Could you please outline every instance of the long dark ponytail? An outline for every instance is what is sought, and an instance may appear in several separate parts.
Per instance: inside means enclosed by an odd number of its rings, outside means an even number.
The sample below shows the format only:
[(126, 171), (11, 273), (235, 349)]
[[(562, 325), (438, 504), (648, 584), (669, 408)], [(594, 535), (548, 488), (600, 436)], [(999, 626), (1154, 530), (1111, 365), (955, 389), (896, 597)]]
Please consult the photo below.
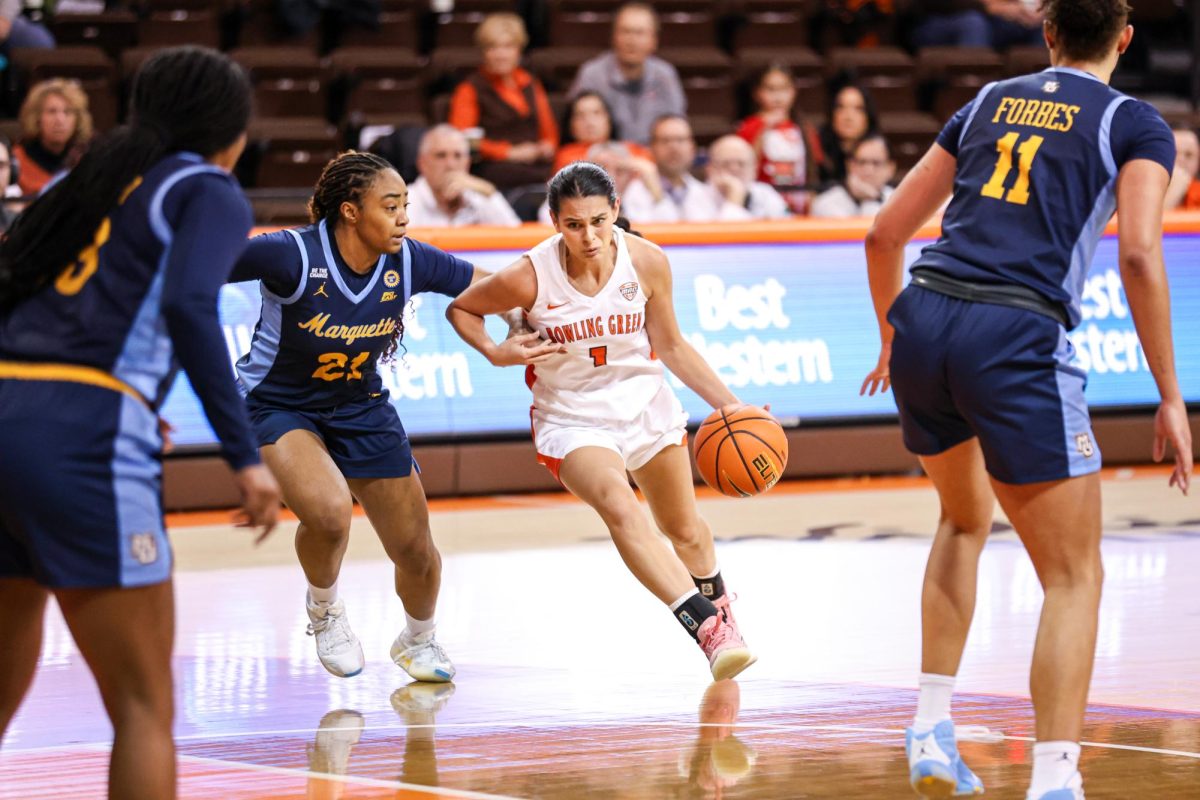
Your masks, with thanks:
[(211, 49), (187, 46), (162, 50), (148, 59), (135, 77), (128, 123), (97, 139), (77, 166), (19, 215), (0, 244), (0, 308), (9, 308), (38, 291), (77, 258), (131, 182), (168, 153), (188, 150), (207, 158), (234, 143), (247, 127), (251, 110), (251, 91), (244, 71), (225, 56)]

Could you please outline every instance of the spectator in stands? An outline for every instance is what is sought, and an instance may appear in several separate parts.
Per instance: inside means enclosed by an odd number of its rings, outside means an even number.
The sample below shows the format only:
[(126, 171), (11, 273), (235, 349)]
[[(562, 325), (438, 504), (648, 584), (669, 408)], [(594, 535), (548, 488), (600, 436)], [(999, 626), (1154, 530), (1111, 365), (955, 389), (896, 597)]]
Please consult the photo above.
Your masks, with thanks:
[(598, 92), (608, 103), (617, 127), (625, 139), (644, 145), (650, 141), (652, 124), (660, 117), (667, 114), (682, 115), (686, 113), (686, 100), (678, 73), (672, 65), (654, 55), (658, 44), (659, 18), (652, 8), (644, 3), (629, 3), (620, 8), (614, 18), (612, 50), (594, 58), (582, 65), (568, 94), (572, 98), (588, 90)]
[[(586, 91), (573, 98), (565, 111), (563, 127), (563, 143), (556, 154), (553, 169), (554, 173), (574, 161), (585, 159), (590, 149), (596, 144), (620, 140), (619, 133), (614, 123), (611, 110), (602, 96), (595, 91)], [(651, 155), (645, 147), (633, 142), (626, 142), (627, 150), (637, 157), (651, 160)]]
[(523, 49), (529, 40), (523, 22), (516, 14), (503, 12), (488, 15), (475, 31), (475, 39), (483, 55), (482, 68), (458, 85), (452, 97), (449, 115), (449, 123), (462, 130), (480, 127), (484, 133), (479, 150), (482, 161), (476, 168), (477, 173), (504, 189), (548, 180), (552, 160), (558, 145), (559, 133), (542, 84), (519, 65)]
[[(641, 191), (650, 193), (651, 198), (656, 202), (663, 196), (660, 178), (655, 164), (645, 149), (630, 143), (609, 140), (592, 144), (580, 160), (585, 160), (597, 164), (612, 177), (618, 197), (624, 197), (629, 186), (635, 183), (641, 184)], [(538, 221), (548, 225), (553, 225), (550, 215), (548, 201), (542, 203), (538, 213)], [(639, 156), (638, 151), (645, 152), (647, 157)]]
[(51, 79), (34, 85), (22, 105), (19, 116), (23, 139), (12, 149), (19, 168), (19, 185), (25, 195), (37, 194), (58, 174), (70, 169), (79, 161), (93, 134), (93, 122), (88, 109), (88, 98), (77, 81), (63, 79)]
[(847, 176), (844, 182), (821, 193), (813, 200), (811, 214), (815, 217), (874, 217), (893, 190), (889, 183), (895, 175), (896, 167), (885, 137), (877, 133), (866, 136), (855, 146), (847, 165)]
[(623, 196), (621, 214), (635, 223), (674, 222), (708, 222), (752, 219), (751, 214), (742, 202), (733, 202), (711, 185), (700, 181), (691, 174), (696, 155), (696, 146), (691, 127), (686, 118), (679, 115), (667, 115), (658, 119), (652, 126), (650, 147), (659, 175), (659, 198), (655, 199), (655, 192), (641, 181), (630, 182)]
[(21, 14), (24, 4), (23, 0), (0, 0), (0, 52), (6, 57), (10, 56), (13, 49), (22, 48), (47, 49), (55, 47), (55, 39), (48, 29), (43, 25), (32, 21)]
[(826, 121), (820, 130), (819, 137), (822, 159), (818, 165), (818, 175), (822, 183), (840, 183), (846, 179), (846, 160), (856, 143), (866, 136), (878, 132), (878, 118), (873, 101), (865, 87), (850, 79), (843, 78), (831, 91)]
[(11, 147), (8, 138), (0, 134), (0, 234), (7, 230), (15, 216), (15, 210), (2, 200), (8, 196), (8, 190), (12, 182), (14, 162), (12, 160)]
[(1187, 128), (1176, 128), (1174, 134), (1176, 149), (1176, 160), (1171, 180), (1166, 194), (1165, 209), (1176, 209), (1191, 210), (1200, 209), (1200, 180), (1197, 176), (1200, 172), (1200, 139), (1194, 130)]
[(786, 218), (790, 216), (787, 202), (769, 184), (756, 180), (757, 162), (754, 148), (740, 136), (731, 134), (715, 140), (709, 147), (707, 171), (708, 183), (730, 204), (743, 206), (754, 219)]
[(427, 131), (420, 142), (417, 160), (419, 176), (409, 188), (409, 220), (412, 227), (456, 227), (470, 225), (518, 226), (521, 221), (504, 197), (492, 183), (469, 173), (470, 155), (467, 139), (461, 131), (449, 124), (440, 124)]
[(805, 214), (809, 194), (800, 188), (817, 182), (816, 168), (822, 156), (817, 129), (810, 124), (797, 122), (794, 108), (795, 94), (794, 75), (789, 67), (780, 63), (772, 63), (760, 70), (753, 81), (753, 97), (758, 110), (740, 123), (737, 133), (754, 147), (757, 160), (757, 179), (774, 187), (785, 199), (794, 213)]
[(918, 48), (934, 46), (987, 47), (1005, 49), (1014, 45), (1029, 45), (1038, 46), (1043, 43), (1042, 30), (1043, 15), (1036, 7), (1022, 0), (914, 0), (911, 8), (918, 20), (913, 33), (913, 44)]

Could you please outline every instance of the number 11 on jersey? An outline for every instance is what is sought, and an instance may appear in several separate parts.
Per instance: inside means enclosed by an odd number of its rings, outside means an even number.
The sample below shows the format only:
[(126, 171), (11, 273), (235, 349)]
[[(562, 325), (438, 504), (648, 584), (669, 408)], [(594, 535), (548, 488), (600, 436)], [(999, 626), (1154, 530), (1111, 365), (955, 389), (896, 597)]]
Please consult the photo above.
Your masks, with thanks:
[[(1041, 135), (1034, 135), (1017, 146), (1020, 134), (1012, 130), (997, 141), (996, 148), (999, 154), (994, 171), (989, 181), (982, 187), (981, 192), (983, 196), (1021, 205), (1025, 205), (1029, 201), (1030, 171), (1035, 157), (1044, 140)], [(1005, 195), (1005, 183), (1012, 168), (1014, 146), (1018, 156), (1018, 179)]]

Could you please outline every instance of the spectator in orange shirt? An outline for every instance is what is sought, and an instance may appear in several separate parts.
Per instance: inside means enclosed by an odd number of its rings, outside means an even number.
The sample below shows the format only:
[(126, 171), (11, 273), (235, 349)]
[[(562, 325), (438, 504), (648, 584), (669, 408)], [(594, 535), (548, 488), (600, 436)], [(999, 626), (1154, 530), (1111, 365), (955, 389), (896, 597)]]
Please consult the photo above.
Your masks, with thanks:
[(1176, 145), (1176, 161), (1171, 180), (1165, 198), (1164, 207), (1168, 210), (1172, 209), (1193, 210), (1200, 209), (1200, 181), (1197, 176), (1200, 171), (1200, 138), (1194, 130), (1187, 128), (1178, 128), (1173, 131)]
[(33, 86), (21, 108), (19, 116), (23, 138), (12, 149), (13, 160), (19, 165), (19, 185), (24, 195), (37, 194), (57, 175), (72, 168), (82, 156), (93, 134), (93, 123), (88, 108), (88, 98), (77, 81), (57, 78), (45, 81)]
[[(607, 101), (598, 93), (593, 91), (585, 91), (573, 99), (568, 106), (564, 119), (564, 142), (556, 154), (553, 169), (554, 173), (576, 160), (586, 160), (591, 147), (596, 144), (621, 141)], [(633, 142), (624, 142), (631, 156), (652, 162), (652, 157), (647, 149)]]
[(800, 188), (817, 183), (817, 166), (822, 159), (818, 131), (810, 124), (796, 122), (794, 110), (795, 93), (794, 76), (789, 66), (773, 62), (759, 71), (753, 83), (753, 97), (758, 111), (741, 122), (736, 134), (753, 146), (757, 155), (757, 180), (769, 184), (784, 197), (793, 213), (802, 214), (806, 212), (808, 193)]
[(452, 97), (449, 123), (463, 131), (481, 127), (483, 136), (479, 149), (481, 161), (476, 167), (476, 173), (503, 189), (548, 180), (552, 160), (558, 145), (559, 135), (544, 89), (539, 81), (519, 66), (522, 51), (529, 40), (524, 24), (517, 14), (504, 12), (488, 15), (476, 30), (475, 39), (482, 52), (483, 60), (480, 70), (459, 84)]

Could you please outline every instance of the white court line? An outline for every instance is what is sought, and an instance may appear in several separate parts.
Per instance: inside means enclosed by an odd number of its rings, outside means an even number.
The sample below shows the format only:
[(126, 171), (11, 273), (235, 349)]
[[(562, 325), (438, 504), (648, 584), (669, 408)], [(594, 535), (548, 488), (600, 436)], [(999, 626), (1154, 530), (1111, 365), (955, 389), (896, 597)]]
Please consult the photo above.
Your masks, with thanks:
[[(631, 720), (627, 721), (585, 721), (550, 724), (542, 722), (485, 722), (439, 723), (409, 725), (401, 723), (350, 728), (327, 728), (323, 731), (350, 730), (368, 732), (404, 731), (414, 729), (473, 730), (493, 728), (552, 729), (568, 727), (579, 728), (650, 727), (700, 728), (705, 727), (734, 728), (745, 731), (762, 730), (796, 732), (832, 732), (895, 736), (899, 737), (904, 734), (904, 730), (832, 725), (796, 725), (762, 722), (706, 723), (665, 720)], [(184, 735), (175, 737), (176, 743), (273, 736), (314, 735), (315, 728), (239, 731)], [(1096, 742), (1082, 742), (1080, 746), (1188, 758), (1200, 761), (1200, 753), (1132, 745)], [(76, 749), (109, 748), (111, 743), (81, 743), (14, 750), (8, 749), (0, 750), (0, 765), (5, 754), (15, 755), (71, 751)], [(998, 734), (1002, 740), (1029, 742), (1037, 741), (1032, 737)]]
[(512, 796), (488, 794), (464, 790), (428, 786), (403, 782), (314, 771), (303, 769), (272, 766), (229, 761), (221, 759), (187, 755), (180, 755), (179, 760), (184, 761), (219, 766), (223, 768), (234, 768), (248, 771), (302, 778), (317, 778), (351, 785), (390, 789), (397, 789), (469, 800), (520, 800)]

